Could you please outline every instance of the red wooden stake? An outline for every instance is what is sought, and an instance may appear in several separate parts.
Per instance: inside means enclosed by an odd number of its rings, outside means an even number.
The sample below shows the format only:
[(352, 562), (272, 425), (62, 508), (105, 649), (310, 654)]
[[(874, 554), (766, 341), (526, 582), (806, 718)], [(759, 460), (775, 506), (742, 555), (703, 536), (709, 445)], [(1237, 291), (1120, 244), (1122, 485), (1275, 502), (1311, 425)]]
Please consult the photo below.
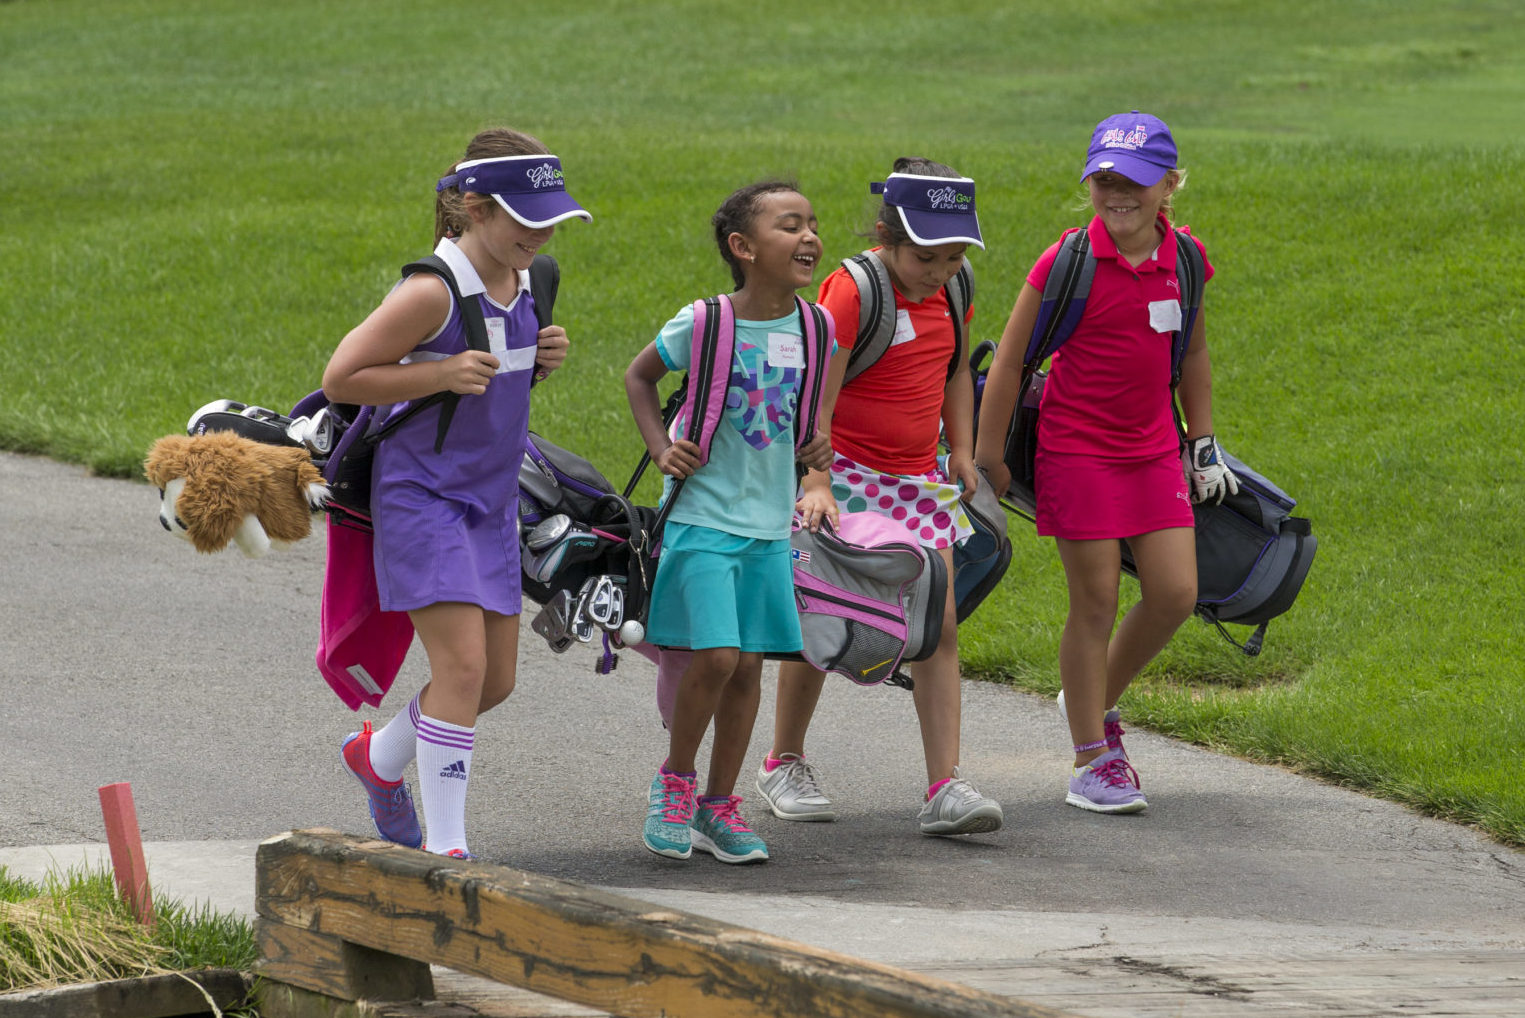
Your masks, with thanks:
[(155, 922), (147, 869), (135, 807), (129, 783), (119, 782), (102, 786), (98, 789), (116, 883), (120, 894), (132, 907), (140, 923), (150, 926)]

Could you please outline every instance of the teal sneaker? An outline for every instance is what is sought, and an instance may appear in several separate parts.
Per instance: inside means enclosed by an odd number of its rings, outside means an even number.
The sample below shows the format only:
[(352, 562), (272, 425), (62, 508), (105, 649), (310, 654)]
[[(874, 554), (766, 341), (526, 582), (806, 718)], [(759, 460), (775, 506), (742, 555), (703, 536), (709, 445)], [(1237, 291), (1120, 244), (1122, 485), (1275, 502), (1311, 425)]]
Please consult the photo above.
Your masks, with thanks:
[(762, 839), (750, 829), (739, 813), (739, 806), (743, 799), (738, 796), (723, 797), (706, 797), (699, 800), (691, 825), (691, 842), (693, 847), (709, 853), (722, 862), (733, 864), (768, 861), (769, 851)]
[(692, 848), (690, 825), (696, 810), (696, 782), (694, 778), (659, 771), (650, 786), (648, 812), (643, 831), (643, 842), (650, 851), (669, 858), (686, 859), (690, 857)]

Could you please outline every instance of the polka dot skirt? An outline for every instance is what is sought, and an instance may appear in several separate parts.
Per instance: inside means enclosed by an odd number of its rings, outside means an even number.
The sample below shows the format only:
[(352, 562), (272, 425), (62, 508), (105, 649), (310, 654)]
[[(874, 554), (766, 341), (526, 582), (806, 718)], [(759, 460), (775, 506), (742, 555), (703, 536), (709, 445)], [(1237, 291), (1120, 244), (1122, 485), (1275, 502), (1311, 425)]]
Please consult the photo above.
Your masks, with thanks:
[(926, 548), (941, 549), (958, 543), (972, 534), (972, 527), (960, 501), (957, 485), (949, 482), (941, 469), (922, 475), (907, 476), (882, 473), (860, 465), (838, 453), (831, 466), (831, 490), (841, 512), (875, 511), (902, 524), (918, 543)]

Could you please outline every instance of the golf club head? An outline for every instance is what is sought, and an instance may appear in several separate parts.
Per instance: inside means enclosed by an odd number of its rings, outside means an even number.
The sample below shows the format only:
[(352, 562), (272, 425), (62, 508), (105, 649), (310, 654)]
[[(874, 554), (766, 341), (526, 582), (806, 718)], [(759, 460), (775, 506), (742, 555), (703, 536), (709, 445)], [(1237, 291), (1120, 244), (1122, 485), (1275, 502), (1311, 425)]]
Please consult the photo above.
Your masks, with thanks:
[(572, 525), (561, 537), (542, 552), (532, 553), (524, 565), (524, 570), (540, 583), (549, 583), (566, 562), (576, 560), (579, 553), (596, 547), (600, 539), (595, 534)]
[(529, 551), (537, 553), (542, 552), (566, 535), (571, 526), (571, 519), (565, 514), (559, 513), (547, 517), (538, 523), (524, 538), (524, 542)]
[(573, 637), (569, 630), (569, 619), (572, 606), (572, 594), (566, 590), (560, 590), (541, 610), (532, 621), (532, 630), (544, 638), (554, 653), (562, 653), (573, 643)]

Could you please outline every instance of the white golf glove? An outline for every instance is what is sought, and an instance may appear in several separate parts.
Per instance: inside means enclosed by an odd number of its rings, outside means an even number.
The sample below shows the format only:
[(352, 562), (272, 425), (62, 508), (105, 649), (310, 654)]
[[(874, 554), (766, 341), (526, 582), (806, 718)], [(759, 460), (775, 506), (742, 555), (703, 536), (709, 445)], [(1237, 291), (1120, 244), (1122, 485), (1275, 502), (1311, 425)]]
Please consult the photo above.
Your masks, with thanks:
[(1211, 502), (1215, 504), (1220, 503), (1227, 494), (1236, 494), (1240, 486), (1235, 475), (1223, 462), (1222, 454), (1212, 434), (1188, 440), (1183, 457), (1184, 468), (1191, 485), (1191, 499), (1193, 503)]

